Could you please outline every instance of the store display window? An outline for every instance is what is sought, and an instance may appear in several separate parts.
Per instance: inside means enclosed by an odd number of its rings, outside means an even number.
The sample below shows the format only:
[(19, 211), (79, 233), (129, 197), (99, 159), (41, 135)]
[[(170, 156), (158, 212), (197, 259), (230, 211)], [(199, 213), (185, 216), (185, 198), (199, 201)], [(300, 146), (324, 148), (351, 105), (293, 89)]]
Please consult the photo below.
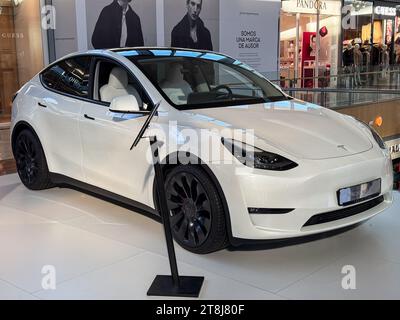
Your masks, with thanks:
[(280, 75), (281, 85), (285, 87), (303, 86), (304, 87), (326, 87), (332, 85), (328, 75), (337, 72), (337, 65), (339, 53), (341, 30), (341, 13), (342, 1), (320, 1), (320, 5), (318, 8), (314, 5), (316, 1), (304, 1), (284, 0), (282, 3), (280, 33)]

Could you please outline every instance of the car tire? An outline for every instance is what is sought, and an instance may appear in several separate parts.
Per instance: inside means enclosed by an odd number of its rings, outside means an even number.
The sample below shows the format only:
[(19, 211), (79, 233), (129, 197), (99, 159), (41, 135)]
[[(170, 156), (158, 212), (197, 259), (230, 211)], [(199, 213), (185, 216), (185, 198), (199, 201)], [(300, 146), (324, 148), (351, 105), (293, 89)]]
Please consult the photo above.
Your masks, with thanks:
[(165, 185), (168, 207), (170, 214), (170, 222), (173, 236), (176, 242), (185, 249), (196, 254), (206, 254), (221, 250), (227, 247), (228, 241), (225, 212), (222, 199), (217, 189), (212, 181), (201, 167), (192, 165), (182, 165), (174, 168), (166, 174)]
[(23, 184), (30, 190), (44, 190), (53, 187), (43, 149), (38, 139), (35, 134), (33, 134), (31, 130), (23, 129), (18, 135), (15, 140), (14, 147), (14, 156), (16, 160), (17, 172)]

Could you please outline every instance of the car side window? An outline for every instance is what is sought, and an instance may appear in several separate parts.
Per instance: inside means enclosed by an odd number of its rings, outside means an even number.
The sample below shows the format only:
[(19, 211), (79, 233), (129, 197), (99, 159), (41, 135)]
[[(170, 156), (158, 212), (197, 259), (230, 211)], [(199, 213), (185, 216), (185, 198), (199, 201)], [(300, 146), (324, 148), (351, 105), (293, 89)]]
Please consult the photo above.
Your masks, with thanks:
[(149, 110), (150, 102), (148, 97), (142, 88), (126, 69), (117, 64), (107, 60), (100, 60), (96, 63), (93, 93), (93, 99), (105, 103), (111, 103), (112, 100), (117, 97), (127, 95), (134, 95), (138, 101), (140, 109), (144, 111)]
[(57, 91), (83, 98), (89, 98), (89, 88), (90, 68), (91, 58), (83, 56), (64, 60), (42, 73), (42, 82), (48, 87)]

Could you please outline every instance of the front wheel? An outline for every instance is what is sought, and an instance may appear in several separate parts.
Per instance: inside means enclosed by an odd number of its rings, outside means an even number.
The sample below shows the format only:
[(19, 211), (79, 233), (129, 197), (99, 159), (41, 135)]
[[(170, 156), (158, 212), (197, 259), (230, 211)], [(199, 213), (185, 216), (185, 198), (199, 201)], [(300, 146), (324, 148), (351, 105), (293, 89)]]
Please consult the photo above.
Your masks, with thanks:
[(166, 193), (170, 215), (170, 223), (175, 240), (184, 248), (194, 253), (201, 254), (205, 254), (224, 249), (228, 243), (224, 208), (219, 192), (207, 174), (199, 167), (190, 165), (176, 167), (167, 174), (166, 181)]

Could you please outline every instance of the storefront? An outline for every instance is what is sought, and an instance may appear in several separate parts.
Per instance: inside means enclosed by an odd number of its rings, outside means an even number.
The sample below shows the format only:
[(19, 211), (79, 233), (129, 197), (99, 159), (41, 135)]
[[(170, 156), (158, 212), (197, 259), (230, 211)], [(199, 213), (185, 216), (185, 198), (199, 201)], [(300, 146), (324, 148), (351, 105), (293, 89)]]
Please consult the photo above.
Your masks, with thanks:
[[(340, 74), (344, 72), (354, 72), (354, 66), (358, 64), (363, 72), (372, 72), (384, 69), (391, 70), (400, 64), (400, 0), (380, 1), (370, 1), (348, 0), (339, 1), (307, 0), (283, 0), (282, 4), (280, 24), (280, 70), (281, 84), (286, 86), (322, 87), (336, 85), (331, 81), (322, 78), (318, 81), (310, 79), (316, 76), (333, 75)], [(362, 54), (362, 61), (354, 61), (354, 48), (359, 48)], [(301, 81), (293, 81), (293, 79), (301, 79)]]
[(345, 0), (344, 4), (347, 10), (344, 11), (344, 19), (349, 21), (343, 25), (343, 62), (344, 66), (352, 64), (352, 60), (345, 57), (351, 57), (350, 53), (358, 43), (363, 54), (363, 64), (365, 71), (373, 70), (380, 66), (386, 67), (395, 65), (400, 63), (400, 1), (370, 1), (372, 2), (363, 1)]
[[(283, 0), (282, 4), (280, 24), (280, 70), (281, 84), (287, 87), (295, 85), (305, 87), (324, 87), (332, 85), (329, 78), (316, 79), (317, 76), (328, 76), (331, 74), (336, 74), (338, 69), (338, 60), (340, 47), (341, 19), (341, 14), (342, 2), (333, 0), (320, 1), (312, 0)], [(302, 79), (300, 80), (290, 81), (287, 79)]]
[(26, 1), (18, 0), (0, 0), (0, 105), (0, 123), (9, 122), (11, 114), (11, 100), (15, 92), (28, 80), (43, 67), (44, 63), (43, 53), (41, 21), (39, 7), (39, 0), (30, 0)]

